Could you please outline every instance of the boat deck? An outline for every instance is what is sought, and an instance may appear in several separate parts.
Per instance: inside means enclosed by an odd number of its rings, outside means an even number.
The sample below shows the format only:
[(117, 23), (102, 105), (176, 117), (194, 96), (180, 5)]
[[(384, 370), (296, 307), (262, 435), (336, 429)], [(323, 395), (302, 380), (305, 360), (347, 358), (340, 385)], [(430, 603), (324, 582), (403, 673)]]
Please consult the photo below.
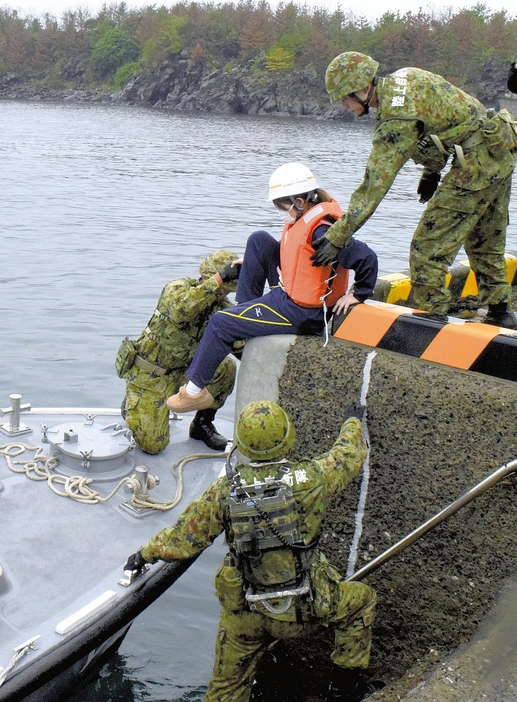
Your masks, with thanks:
[[(148, 493), (156, 501), (171, 502), (175, 496), (177, 481), (171, 469), (178, 460), (200, 452), (207, 457), (186, 463), (183, 470), (183, 493), (180, 503), (168, 511), (146, 509), (139, 511), (127, 506), (133, 495), (122, 487), (106, 502), (84, 503), (55, 493), (46, 480), (32, 480), (24, 473), (17, 473), (9, 468), (5, 455), (0, 455), (0, 512), (2, 516), (2, 539), (0, 545), (0, 675), (10, 662), (17, 646), (34, 637), (40, 636), (35, 645), (39, 651), (62, 645), (68, 634), (55, 631), (68, 628), (63, 622), (100, 596), (106, 596), (99, 609), (104, 610), (140, 587), (148, 576), (144, 575), (126, 588), (119, 584), (127, 557), (162, 528), (174, 522), (184, 508), (224, 471), (225, 456), (209, 450), (203, 443), (188, 438), (189, 414), (171, 421), (171, 442), (165, 451), (156, 456), (145, 454), (128, 439), (126, 426), (117, 410), (73, 410), (74, 414), (38, 409), (22, 413), (20, 425), (32, 429), (29, 433), (12, 436), (0, 433), (1, 453), (21, 451), (21, 446), (39, 447), (47, 457), (55, 451), (54, 442), (58, 444), (59, 464), (50, 472), (71, 476), (80, 475), (93, 478), (88, 487), (106, 498), (122, 480), (124, 485), (140, 465), (148, 468), (149, 475), (159, 477), (159, 484)], [(101, 470), (96, 468), (94, 450), (88, 467), (82, 468), (75, 454), (81, 454), (81, 437), (83, 430), (96, 444), (107, 435), (113, 446), (107, 450), (114, 456), (115, 470), (100, 460)], [(15, 470), (24, 469), (17, 461), (32, 461), (36, 451), (28, 449), (11, 458)], [(14, 667), (7, 677), (7, 681), (39, 654), (30, 651)], [(217, 429), (230, 438), (233, 430), (229, 421), (218, 418)], [(66, 445), (72, 456), (61, 453), (59, 446)], [(64, 484), (54, 482), (56, 490), (64, 492)], [(68, 427), (66, 440), (61, 442), (63, 427)], [(78, 624), (71, 627), (70, 634), (76, 633)], [(44, 436), (42, 425), (49, 427)], [(0, 685), (0, 699), (5, 688)], [(123, 456), (117, 456), (119, 445)]]

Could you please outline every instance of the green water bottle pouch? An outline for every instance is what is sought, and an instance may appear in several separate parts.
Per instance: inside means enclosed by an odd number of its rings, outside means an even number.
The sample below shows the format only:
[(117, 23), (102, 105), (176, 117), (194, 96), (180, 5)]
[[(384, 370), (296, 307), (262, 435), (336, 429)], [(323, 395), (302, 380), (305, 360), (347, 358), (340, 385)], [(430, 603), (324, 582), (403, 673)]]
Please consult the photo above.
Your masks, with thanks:
[(311, 570), (311, 578), (314, 599), (313, 606), (315, 615), (319, 618), (325, 619), (334, 615), (336, 610), (336, 604), (339, 600), (339, 591), (342, 578), (336, 569), (328, 563), (324, 556), (321, 556), (321, 560), (313, 564)]
[(483, 126), (483, 133), (486, 145), (491, 155), (495, 158), (502, 158), (509, 150), (513, 152), (517, 151), (517, 124), (514, 117), (507, 110), (503, 109), (487, 120)]
[(115, 364), (117, 374), (120, 378), (124, 378), (127, 372), (130, 370), (134, 363), (137, 353), (135, 342), (126, 337), (122, 342), (117, 353)]
[(222, 606), (232, 611), (241, 611), (246, 608), (246, 604), (244, 592), (244, 582), (240, 571), (233, 563), (233, 559), (231, 555), (227, 554), (224, 559), (222, 564), (216, 574), (215, 581), (216, 594)]

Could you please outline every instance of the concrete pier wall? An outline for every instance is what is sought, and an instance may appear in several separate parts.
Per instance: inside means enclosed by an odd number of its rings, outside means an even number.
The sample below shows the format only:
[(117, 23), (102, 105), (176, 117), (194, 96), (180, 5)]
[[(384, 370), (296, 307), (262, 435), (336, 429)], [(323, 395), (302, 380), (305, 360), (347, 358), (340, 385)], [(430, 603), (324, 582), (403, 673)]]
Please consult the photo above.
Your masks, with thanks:
[[(367, 401), (370, 442), (370, 473), (362, 532), (359, 541), (356, 570), (434, 515), (500, 466), (517, 457), (516, 411), (517, 407), (517, 383), (331, 337), (326, 349), (322, 338), (284, 336), (251, 340), (246, 346), (238, 380), (237, 409), (253, 399), (277, 399), (290, 414), (297, 430), (297, 440), (290, 457), (314, 456), (330, 448), (349, 405), (359, 400), (367, 358), (371, 363)], [(379, 698), (388, 702), (402, 698), (435, 665), (475, 635), (517, 564), (517, 484), (511, 476), (498, 484), (366, 579), (379, 595), (370, 675), (390, 683)], [(274, 677), (281, 689), (268, 691), (268, 700), (290, 699), (280, 686), (290, 684), (295, 700), (323, 700), (330, 669), (331, 635), (324, 631), (314, 640), (276, 647), (275, 659), (264, 661), (271, 681), (271, 665), (280, 666)], [(328, 558), (346, 575), (361, 482), (360, 477), (333, 501), (322, 542)]]

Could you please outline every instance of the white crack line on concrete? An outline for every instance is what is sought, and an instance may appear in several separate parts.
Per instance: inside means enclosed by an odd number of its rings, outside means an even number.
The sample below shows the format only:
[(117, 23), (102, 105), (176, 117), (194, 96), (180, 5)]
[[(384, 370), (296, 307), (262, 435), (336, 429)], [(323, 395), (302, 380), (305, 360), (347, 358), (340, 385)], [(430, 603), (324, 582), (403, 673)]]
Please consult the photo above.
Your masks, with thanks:
[(346, 578), (351, 577), (355, 571), (357, 556), (358, 545), (362, 532), (363, 519), (368, 489), (370, 473), (369, 461), (370, 453), (370, 445), (367, 421), (367, 405), (366, 400), (370, 382), (371, 368), (373, 360), (376, 355), (376, 351), (372, 351), (367, 355), (363, 371), (363, 378), (360, 396), (360, 404), (365, 406), (365, 413), (363, 419), (363, 433), (367, 446), (367, 455), (363, 465), (363, 471), (359, 498), (355, 518), (355, 530), (350, 549)]

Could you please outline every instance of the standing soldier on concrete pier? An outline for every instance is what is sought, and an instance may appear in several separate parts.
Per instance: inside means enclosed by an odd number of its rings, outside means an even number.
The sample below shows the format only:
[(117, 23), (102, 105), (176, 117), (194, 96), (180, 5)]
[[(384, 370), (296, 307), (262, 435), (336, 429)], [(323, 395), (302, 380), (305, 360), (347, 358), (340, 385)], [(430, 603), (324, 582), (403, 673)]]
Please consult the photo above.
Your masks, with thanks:
[[(418, 68), (403, 68), (383, 78), (377, 77), (379, 65), (372, 57), (354, 51), (341, 54), (332, 61), (326, 70), (326, 86), (332, 101), (340, 100), (346, 110), (357, 116), (367, 115), (370, 107), (376, 108), (376, 128), (363, 182), (351, 196), (347, 211), (316, 244), (317, 251), (313, 256), (314, 266), (328, 265), (352, 236), (372, 215), (390, 188), (398, 172), (409, 159), (424, 166), (417, 190), (421, 203), (428, 203), (414, 234), (410, 250), (410, 273), (415, 306), (445, 321), (452, 296), (446, 286), (446, 275), (462, 244), (475, 274), (479, 291), (478, 302), (489, 307), (484, 323), (517, 329), (517, 317), (510, 308), (511, 287), (506, 280), (505, 244), (512, 176), (515, 165), (517, 145), (516, 123), (509, 112), (488, 110), (476, 99), (437, 75)], [(452, 156), (451, 168), (440, 185), (441, 173)]]

